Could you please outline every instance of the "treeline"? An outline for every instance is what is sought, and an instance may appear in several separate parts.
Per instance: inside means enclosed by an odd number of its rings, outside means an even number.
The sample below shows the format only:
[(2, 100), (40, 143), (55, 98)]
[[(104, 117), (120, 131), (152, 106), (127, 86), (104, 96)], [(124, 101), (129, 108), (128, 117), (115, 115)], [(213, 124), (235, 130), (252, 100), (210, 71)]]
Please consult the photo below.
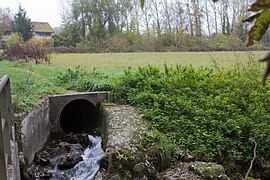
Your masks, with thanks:
[[(102, 1), (96, 0), (62, 0), (64, 22), (62, 31), (54, 36), (54, 43), (55, 47), (63, 47), (56, 50), (61, 51), (79, 51), (102, 52), (157, 51), (201, 51), (224, 50), (246, 50), (245, 44), (249, 27), (247, 24), (242, 23), (242, 20), (250, 15), (247, 10), (252, 1), (250, 0), (231, 0), (221, 1), (214, 3), (210, 0), (204, 0), (200, 1), (196, 0), (176, 0), (172, 1), (168, 0), (147, 0), (143, 10), (142, 10), (138, 0), (132, 0), (128, 1), (122, 0), (106, 0)], [(261, 43), (253, 48), (260, 49), (264, 46), (270, 44), (270, 36), (267, 32)]]
[(177, 43), (173, 36), (167, 35), (162, 35), (160, 38), (156, 37), (148, 38), (141, 36), (138, 37), (138, 39), (130, 41), (129, 38), (123, 35), (109, 37), (108, 39), (104, 39), (99, 41), (87, 41), (85, 40), (79, 43), (74, 46), (65, 45), (58, 39), (58, 35), (54, 36), (54, 48), (51, 48), (51, 51), (62, 53), (84, 53), (91, 52), (95, 53), (116, 52), (159, 52), (190, 51), (194, 52), (205, 51), (234, 51), (257, 50), (268, 50), (270, 46), (266, 46), (261, 43), (256, 45), (252, 47), (247, 48), (245, 43), (239, 39), (232, 36), (219, 34), (210, 38), (202, 37), (197, 37), (189, 35), (183, 35), (181, 42)]

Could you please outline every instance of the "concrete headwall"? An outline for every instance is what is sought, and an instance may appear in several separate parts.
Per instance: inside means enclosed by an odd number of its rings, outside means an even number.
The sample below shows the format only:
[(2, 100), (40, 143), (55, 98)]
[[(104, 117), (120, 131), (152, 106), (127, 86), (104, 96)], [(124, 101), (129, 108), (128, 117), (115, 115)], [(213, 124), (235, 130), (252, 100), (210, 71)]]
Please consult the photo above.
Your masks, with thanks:
[(22, 148), (25, 160), (27, 165), (30, 165), (34, 159), (35, 153), (39, 151), (43, 147), (49, 136), (51, 132), (58, 133), (64, 133), (60, 126), (60, 117), (61, 113), (67, 104), (73, 101), (78, 99), (82, 99), (86, 100), (90, 102), (95, 106), (104, 100), (108, 92), (92, 92), (90, 93), (76, 93), (64, 95), (51, 96), (47, 99), (42, 101), (35, 109), (31, 110), (27, 116), (22, 123)]
[(22, 122), (22, 149), (24, 156), (25, 161), (27, 165), (31, 164), (34, 158), (35, 153), (42, 149), (50, 134), (50, 123), (49, 114), (50, 108), (48, 99), (46, 99), (41, 102), (35, 109), (31, 110), (27, 116)]
[(95, 106), (99, 103), (100, 103), (106, 98), (107, 94), (107, 92), (91, 92), (87, 93), (76, 93), (64, 95), (51, 96), (50, 99), (50, 110), (51, 128), (51, 132), (63, 132), (63, 130), (61, 128), (59, 119), (64, 107), (72, 101), (79, 99), (87, 100)]
[(3, 76), (0, 80), (0, 179), (2, 180), (16, 179), (16, 180), (20, 179), (19, 163), (18, 158), (18, 151), (17, 144), (15, 138), (15, 132), (14, 119), (11, 101), (10, 84), (10, 82), (8, 76)]

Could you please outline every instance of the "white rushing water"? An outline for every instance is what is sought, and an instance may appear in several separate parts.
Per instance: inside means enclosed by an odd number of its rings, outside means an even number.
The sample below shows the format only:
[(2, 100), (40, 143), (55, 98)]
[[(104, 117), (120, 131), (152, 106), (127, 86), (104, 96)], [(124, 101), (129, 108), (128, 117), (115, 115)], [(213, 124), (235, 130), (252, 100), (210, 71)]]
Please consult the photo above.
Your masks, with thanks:
[(55, 172), (52, 178), (51, 179), (60, 180), (58, 179), (78, 180), (91, 180), (94, 178), (96, 174), (99, 169), (99, 162), (101, 159), (104, 153), (103, 148), (102, 150), (101, 144), (102, 140), (101, 137), (96, 137), (89, 135), (88, 136), (89, 138), (92, 143), (91, 147), (85, 149), (83, 156), (82, 154), (83, 161), (79, 162), (75, 167), (69, 170), (66, 170)]
[(89, 138), (93, 145), (91, 148), (87, 148), (84, 152), (84, 155), (82, 155), (83, 159), (83, 161), (78, 163), (73, 169), (75, 171), (75, 175), (73, 176), (77, 179), (75, 180), (90, 180), (94, 178), (95, 176), (95, 175), (99, 169), (99, 162), (101, 159), (104, 153), (104, 152), (101, 147), (101, 141), (102, 141), (100, 137), (94, 137), (90, 135), (89, 134)]

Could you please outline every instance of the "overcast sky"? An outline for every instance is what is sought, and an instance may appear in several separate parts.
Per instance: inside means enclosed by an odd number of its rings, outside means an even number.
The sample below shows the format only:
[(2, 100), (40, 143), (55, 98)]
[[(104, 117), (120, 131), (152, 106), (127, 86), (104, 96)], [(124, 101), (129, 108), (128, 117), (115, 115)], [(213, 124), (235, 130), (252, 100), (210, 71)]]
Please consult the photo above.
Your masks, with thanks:
[(49, 22), (49, 23), (53, 28), (55, 27), (59, 27), (61, 23), (60, 8), (59, 0), (0, 0), (0, 8), (5, 8), (9, 7), (12, 11), (13, 15), (14, 14), (18, 12), (19, 4), (20, 3), (22, 7), (26, 10), (27, 15), (31, 20), (32, 21), (45, 22)]

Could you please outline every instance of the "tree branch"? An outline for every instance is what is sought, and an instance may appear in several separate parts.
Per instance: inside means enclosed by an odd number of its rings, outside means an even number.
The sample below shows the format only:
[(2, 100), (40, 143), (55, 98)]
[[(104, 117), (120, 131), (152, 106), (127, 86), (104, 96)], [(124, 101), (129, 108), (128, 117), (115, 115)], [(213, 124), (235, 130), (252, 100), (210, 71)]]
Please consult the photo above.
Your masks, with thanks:
[(253, 153), (254, 153), (253, 158), (251, 162), (250, 166), (246, 174), (245, 179), (246, 180), (252, 168), (254, 161), (256, 157), (256, 152), (257, 144), (255, 139), (256, 137), (256, 132), (255, 132), (253, 141), (255, 145), (254, 144), (254, 148)]

